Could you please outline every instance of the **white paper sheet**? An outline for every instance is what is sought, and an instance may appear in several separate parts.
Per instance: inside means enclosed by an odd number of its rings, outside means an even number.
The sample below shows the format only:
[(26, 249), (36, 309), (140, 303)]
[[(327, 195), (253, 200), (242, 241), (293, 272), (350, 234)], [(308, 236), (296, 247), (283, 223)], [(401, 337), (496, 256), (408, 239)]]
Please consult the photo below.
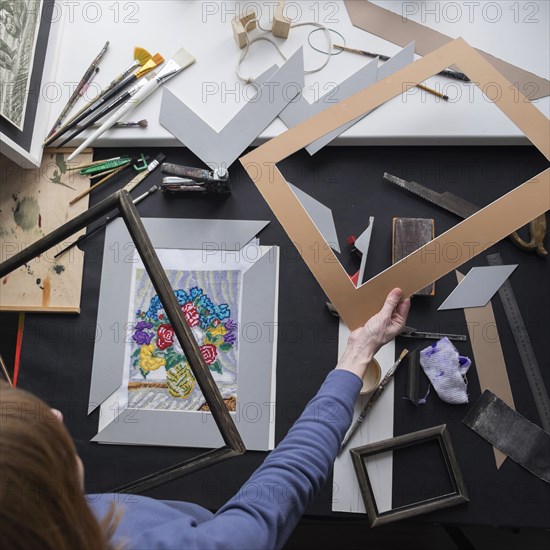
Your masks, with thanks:
[[(334, 466), (332, 511), (360, 513), (366, 513), (359, 486), (349, 451), (347, 448), (336, 460)], [(394, 393), (392, 380), (355, 435), (349, 446), (351, 448), (393, 437)], [(367, 463), (367, 469), (379, 512), (389, 511), (392, 506), (393, 453), (389, 452), (372, 457)], [(375, 356), (381, 367), (383, 377), (395, 361), (395, 340), (383, 347)], [(349, 329), (340, 321), (338, 354), (340, 358), (346, 346), (349, 335)], [(364, 405), (361, 396), (355, 404), (353, 423)]]

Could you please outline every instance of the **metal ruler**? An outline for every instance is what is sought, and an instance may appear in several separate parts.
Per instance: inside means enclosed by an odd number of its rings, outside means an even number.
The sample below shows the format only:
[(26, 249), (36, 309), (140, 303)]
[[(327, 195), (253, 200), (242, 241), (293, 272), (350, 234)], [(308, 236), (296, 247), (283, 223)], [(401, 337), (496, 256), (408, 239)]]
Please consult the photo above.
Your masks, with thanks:
[[(499, 288), (499, 295), (502, 301), (507, 318), (519, 352), (520, 356), (535, 402), (544, 430), (550, 433), (550, 400), (535, 355), (510, 282), (508, 280)], [(502, 259), (499, 253), (486, 256), (490, 266), (499, 265), (503, 265)]]

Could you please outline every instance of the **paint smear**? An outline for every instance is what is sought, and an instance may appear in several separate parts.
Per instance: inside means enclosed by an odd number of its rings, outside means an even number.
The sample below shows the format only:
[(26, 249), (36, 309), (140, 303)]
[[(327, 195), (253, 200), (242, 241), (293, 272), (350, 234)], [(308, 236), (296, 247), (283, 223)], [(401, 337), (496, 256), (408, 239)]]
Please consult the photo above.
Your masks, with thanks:
[(42, 294), (42, 307), (46, 308), (49, 307), (51, 298), (51, 282), (49, 278), (50, 277), (44, 278), (44, 282)]
[(14, 212), (13, 212), (15, 223), (25, 231), (29, 231), (38, 224), (40, 213), (40, 209), (37, 201), (31, 197), (27, 197), (17, 202)]
[(67, 163), (66, 165), (64, 154), (58, 152), (55, 156), (55, 162), (57, 167), (54, 171), (53, 176), (49, 179), (53, 183), (62, 185), (72, 190), (76, 190), (74, 188), (61, 181), (62, 176), (66, 174), (67, 170)]

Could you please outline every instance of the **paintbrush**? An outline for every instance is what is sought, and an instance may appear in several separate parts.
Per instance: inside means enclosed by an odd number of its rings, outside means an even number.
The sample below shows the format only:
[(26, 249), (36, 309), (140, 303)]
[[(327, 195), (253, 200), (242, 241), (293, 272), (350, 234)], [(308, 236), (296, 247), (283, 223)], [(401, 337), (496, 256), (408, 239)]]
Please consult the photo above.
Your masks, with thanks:
[[(137, 69), (128, 77), (116, 85), (102, 97), (98, 99), (82, 113), (74, 118), (68, 123), (45, 141), (45, 146), (58, 139), (68, 131), (76, 126), (82, 121), (97, 112), (110, 100), (120, 92), (129, 86), (164, 62), (163, 56), (157, 53), (142, 66)], [(87, 128), (92, 123), (98, 120), (98, 117), (82, 125), (82, 130)], [(62, 143), (67, 143), (75, 134), (68, 140), (66, 140)]]
[(115, 169), (110, 171), (101, 179), (96, 183), (87, 189), (69, 202), (70, 207), (71, 206), (86, 196), (98, 187), (102, 185), (121, 172), (126, 168), (132, 164), (130, 160), (129, 162)]
[[(85, 124), (76, 128), (75, 131), (62, 141), (57, 147), (62, 147), (88, 128), (94, 123), (116, 109), (121, 110), (126, 102), (135, 95), (149, 83), (145, 79), (140, 81), (125, 92), (114, 101), (101, 111), (92, 116)], [(102, 123), (96, 132), (100, 130), (104, 125), (106, 123)]]
[[(350, 47), (336, 44), (334, 44), (334, 47), (348, 52), (373, 58), (378, 57), (382, 61), (387, 61), (391, 58), (388, 56)], [(466, 82), (471, 82), (467, 75), (461, 72), (450, 69), (446, 69), (436, 74), (443, 76)]]
[[(387, 56), (345, 46), (334, 44), (334, 48), (335, 47), (348, 52), (366, 56), (374, 58), (379, 58), (380, 61), (385, 62), (391, 58)], [(415, 84), (416, 87), (444, 100), (446, 101), (450, 100), (448, 96), (438, 91), (423, 84)], [(454, 71), (443, 71), (441, 74), (445, 72), (450, 72), (454, 73)]]
[(78, 124), (78, 121), (83, 119), (79, 117), (114, 88), (117, 85), (131, 74), (135, 69), (144, 65), (152, 58), (151, 54), (146, 50), (140, 47), (134, 47), (134, 62), (124, 71), (113, 80), (97, 97), (86, 104), (68, 121), (63, 125), (52, 135), (47, 138), (43, 145), (44, 147), (62, 135), (66, 129), (69, 129), (69, 125)]
[(387, 372), (387, 373), (363, 408), (356, 421), (342, 442), (339, 454), (344, 450), (359, 428), (373, 406), (379, 398), (395, 373), (397, 368), (403, 359), (409, 352), (405, 348), (397, 360)]
[(84, 86), (89, 83), (94, 74), (97, 72), (99, 62), (105, 53), (109, 45), (109, 41), (107, 41), (102, 49), (90, 65), (86, 71), (75, 89), (68, 102), (65, 106), (48, 135), (49, 137), (56, 132), (70, 110), (76, 103), (80, 97), (80, 93)]
[[(81, 243), (84, 240), (90, 237), (104, 227), (111, 221), (120, 215), (118, 213), (112, 216), (107, 216), (100, 225), (99, 225), (90, 232), (84, 235), (81, 235), (77, 240), (66, 247), (54, 256), (54, 260), (58, 258), (74, 247)], [(158, 187), (155, 185), (145, 193), (133, 200), (133, 204), (136, 205), (140, 203), (143, 200), (151, 195), (158, 190)]]
[(131, 101), (127, 102), (124, 106), (117, 110), (87, 139), (68, 157), (68, 161), (72, 160), (86, 147), (110, 128), (118, 121), (125, 116), (139, 105), (158, 89), (161, 85), (178, 74), (196, 61), (194, 57), (182, 47), (175, 55), (156, 76), (154, 76), (133, 96)]

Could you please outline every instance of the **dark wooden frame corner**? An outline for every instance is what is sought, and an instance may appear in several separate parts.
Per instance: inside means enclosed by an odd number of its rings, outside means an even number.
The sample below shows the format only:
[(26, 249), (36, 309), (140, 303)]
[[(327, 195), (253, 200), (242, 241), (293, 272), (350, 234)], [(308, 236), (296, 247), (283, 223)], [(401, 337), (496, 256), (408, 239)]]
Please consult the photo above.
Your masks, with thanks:
[(235, 424), (225, 405), (217, 386), (178, 304), (170, 284), (128, 191), (121, 190), (113, 194), (12, 257), (0, 264), (0, 279), (66, 239), (96, 220), (105, 216), (115, 210), (119, 211), (135, 244), (144, 265), (182, 348), (224, 440), (225, 446), (202, 453), (193, 458), (113, 490), (117, 492), (141, 492), (171, 480), (244, 453), (246, 449)]
[[(377, 526), (452, 506), (458, 504), (469, 501), (468, 495), (454, 451), (449, 433), (445, 425), (438, 426), (418, 431), (355, 448), (350, 450), (351, 455), (371, 527)], [(438, 441), (446, 464), (454, 492), (397, 508), (384, 512), (379, 512), (364, 460), (366, 457), (393, 450), (429, 441), (434, 439)]]

